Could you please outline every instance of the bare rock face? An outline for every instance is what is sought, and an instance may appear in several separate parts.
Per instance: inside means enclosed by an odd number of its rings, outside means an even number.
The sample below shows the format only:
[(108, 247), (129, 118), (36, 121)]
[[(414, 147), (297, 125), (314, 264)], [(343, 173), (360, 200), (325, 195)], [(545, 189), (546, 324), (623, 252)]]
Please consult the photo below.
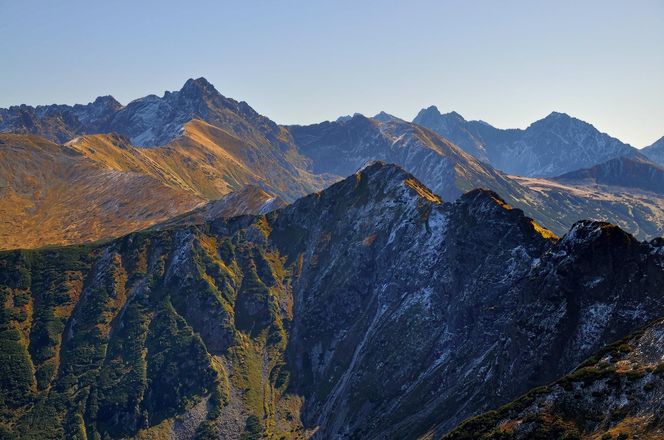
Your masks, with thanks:
[[(5, 253), (0, 256), (0, 295), (5, 308), (0, 316), (2, 429), (25, 438), (166, 436), (185, 435), (177, 420), (200, 421), (194, 435), (204, 438), (252, 438), (264, 435), (289, 438), (412, 438), (443, 435), (464, 419), (501, 404), (569, 372), (598, 349), (664, 313), (664, 249), (662, 241), (640, 242), (611, 224), (580, 221), (561, 240), (488, 190), (474, 190), (447, 203), (398, 166), (373, 163), (333, 186), (264, 215), (216, 219), (199, 226), (181, 226), (133, 234), (107, 244)], [(203, 399), (208, 399), (205, 414), (201, 413)]]

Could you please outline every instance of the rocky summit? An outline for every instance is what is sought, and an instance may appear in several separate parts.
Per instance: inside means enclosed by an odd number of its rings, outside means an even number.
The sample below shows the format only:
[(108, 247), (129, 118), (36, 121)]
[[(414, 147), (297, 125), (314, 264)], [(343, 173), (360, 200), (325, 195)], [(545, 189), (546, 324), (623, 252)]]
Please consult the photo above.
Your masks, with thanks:
[[(358, 438), (369, 439), (440, 438), (465, 419), (511, 401), (531, 389), (571, 373), (585, 359), (664, 314), (664, 241), (643, 242), (609, 223), (582, 221), (560, 239), (488, 190), (476, 189), (445, 202), (400, 167), (373, 162), (335, 185), (266, 214), (214, 219), (198, 226), (186, 223), (130, 235), (102, 244), (0, 253), (0, 295), (4, 305), (0, 319), (0, 430), (6, 438)], [(641, 345), (634, 339), (614, 357), (600, 353), (589, 374), (595, 379), (608, 368), (608, 379), (630, 362), (641, 361), (647, 368), (637, 383), (657, 391), (662, 385), (654, 336)], [(562, 402), (564, 395), (581, 395), (578, 406), (592, 401), (596, 387), (581, 387), (582, 374), (535, 395), (531, 401)], [(525, 402), (477, 427), (487, 433), (504, 420), (515, 420), (511, 433), (519, 434), (518, 420), (544, 420), (557, 409), (531, 411)], [(630, 421), (630, 410), (599, 421), (583, 412), (574, 426), (583, 435)], [(639, 392), (618, 397), (628, 404), (643, 395)], [(610, 393), (597, 397), (618, 408)]]

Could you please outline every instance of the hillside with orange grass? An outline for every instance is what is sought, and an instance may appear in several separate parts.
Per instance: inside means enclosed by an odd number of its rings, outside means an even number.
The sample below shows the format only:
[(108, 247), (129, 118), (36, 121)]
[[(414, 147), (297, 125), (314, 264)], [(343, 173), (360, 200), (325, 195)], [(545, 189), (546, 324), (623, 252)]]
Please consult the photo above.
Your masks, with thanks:
[(106, 162), (92, 160), (74, 149), (56, 144), (38, 136), (26, 135), (1, 134), (0, 139), (0, 237), (0, 249), (29, 248), (51, 245), (93, 241), (117, 236), (146, 227), (192, 209), (204, 203), (204, 199), (192, 193), (169, 186), (147, 173), (127, 165), (112, 167)]

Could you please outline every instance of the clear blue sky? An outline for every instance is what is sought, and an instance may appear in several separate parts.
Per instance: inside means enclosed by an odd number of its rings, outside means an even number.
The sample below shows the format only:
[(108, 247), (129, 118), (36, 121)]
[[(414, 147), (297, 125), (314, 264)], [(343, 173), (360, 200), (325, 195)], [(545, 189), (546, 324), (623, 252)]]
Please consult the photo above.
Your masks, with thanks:
[(344, 1), (237, 0), (233, 1), (62, 1), (0, 0), (0, 108), (15, 104), (86, 103), (103, 94), (111, 94), (123, 103), (147, 94), (179, 89), (187, 78), (205, 76), (224, 95), (248, 102), (258, 111), (281, 123), (312, 123), (355, 112), (371, 115), (383, 110), (409, 120), (424, 106), (436, 104), (441, 111), (457, 111), (469, 119), (482, 119), (499, 127), (523, 127), (553, 110), (565, 112), (593, 123), (597, 128), (641, 148), (664, 135), (664, 0), (452, 1)]

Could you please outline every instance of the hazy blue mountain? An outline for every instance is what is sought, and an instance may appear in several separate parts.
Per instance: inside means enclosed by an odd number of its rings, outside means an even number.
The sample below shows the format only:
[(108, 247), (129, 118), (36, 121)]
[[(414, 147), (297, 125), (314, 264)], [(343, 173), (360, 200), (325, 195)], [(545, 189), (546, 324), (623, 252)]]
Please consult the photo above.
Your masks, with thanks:
[(664, 165), (664, 136), (657, 141), (651, 145), (641, 150), (641, 153), (648, 157), (649, 159), (662, 165)]
[(123, 106), (111, 96), (98, 97), (95, 101), (85, 105), (77, 104), (72, 106), (66, 105), (50, 105), (33, 107), (25, 105), (13, 106), (7, 109), (0, 109), (0, 132), (10, 132), (22, 134), (35, 134), (43, 136), (50, 140), (57, 142), (65, 142), (80, 134), (84, 134), (106, 132), (110, 130), (111, 121)]
[(292, 135), (299, 152), (310, 159), (314, 173), (328, 173), (340, 176), (349, 175), (368, 162), (379, 160), (400, 165), (413, 174), (446, 200), (454, 200), (464, 192), (477, 187), (490, 188), (506, 196), (515, 195), (521, 191), (511, 181), (488, 165), (482, 163), (461, 149), (432, 131), (394, 117), (383, 114), (377, 119), (355, 114), (351, 119), (303, 126), (290, 126), (289, 130)]
[(583, 168), (587, 168), (617, 157), (633, 154), (638, 150), (598, 130), (590, 124), (563, 113), (554, 112), (544, 118), (533, 123), (527, 129), (499, 129), (481, 121), (467, 121), (456, 112), (441, 114), (435, 106), (421, 110), (413, 122), (431, 129), (450, 140), (474, 156), (509, 174), (533, 177), (552, 177)]
[(652, 162), (640, 154), (619, 157), (597, 165), (593, 167), (570, 172), (556, 178), (555, 180), (573, 183), (606, 185), (645, 190), (664, 195), (664, 167)]

